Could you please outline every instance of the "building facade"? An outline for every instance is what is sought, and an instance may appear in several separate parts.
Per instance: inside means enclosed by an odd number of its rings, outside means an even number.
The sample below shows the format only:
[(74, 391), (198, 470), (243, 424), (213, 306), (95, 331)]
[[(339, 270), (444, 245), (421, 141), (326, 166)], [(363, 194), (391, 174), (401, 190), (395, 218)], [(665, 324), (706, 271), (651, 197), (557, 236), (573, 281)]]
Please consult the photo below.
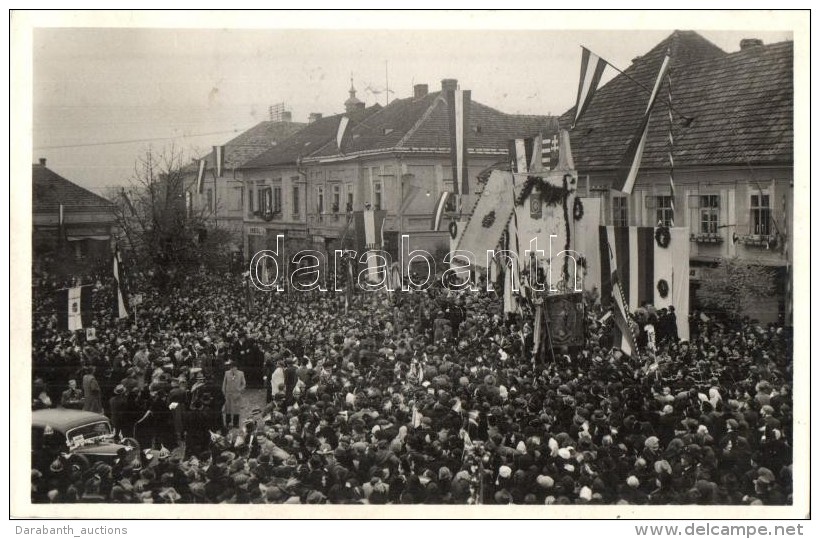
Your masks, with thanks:
[[(793, 225), (793, 48), (791, 42), (764, 45), (757, 39), (744, 40), (739, 51), (728, 54), (695, 33), (676, 31), (646, 54), (634, 60), (629, 68), (598, 90), (591, 103), (571, 133), (575, 163), (588, 188), (588, 196), (601, 198), (601, 224), (655, 226), (659, 224), (689, 228), (691, 247), (690, 270), (692, 304), (697, 306), (696, 290), (719, 260), (736, 257), (752, 264), (774, 268), (776, 297), (762, 298), (747, 315), (765, 322), (788, 316), (788, 283), (793, 251), (789, 246)], [(665, 52), (671, 52), (671, 76), (664, 80), (651, 118), (640, 170), (631, 196), (611, 189), (621, 171), (621, 162), (629, 141), (639, 124), (649, 98), (645, 89), (653, 86)], [(575, 114), (573, 108), (562, 116), (562, 124), (569, 127)], [(672, 122), (669, 115), (669, 97), (672, 103)]]
[[(247, 190), (263, 191), (264, 200), (272, 200), (274, 209), (281, 207), (267, 223), (262, 218), (264, 214), (246, 218), (246, 255), (251, 256), (262, 246), (275, 246), (275, 235), (283, 231), (289, 239), (296, 232), (293, 247), (314, 249), (327, 253), (343, 246), (352, 247), (351, 237), (357, 234), (355, 214), (370, 208), (381, 215), (377, 242), (396, 258), (401, 234), (410, 236), (410, 249), (424, 249), (433, 254), (449, 248), (448, 222), (459, 217), (454, 199), (450, 202), (439, 230), (431, 231), (431, 220), (435, 205), (443, 191), (454, 191), (446, 92), (457, 87), (457, 80), (444, 79), (441, 92), (429, 92), (426, 84), (415, 85), (413, 97), (395, 100), (385, 107), (362, 108), (352, 88), (345, 113), (316, 120), (279, 148), (273, 148), (240, 167)], [(544, 116), (527, 116), (506, 114), (471, 100), (465, 137), (468, 154), (469, 193), (461, 197), (462, 216), (466, 218), (482, 185), (478, 178), (487, 168), (508, 163), (508, 141), (513, 138), (534, 135), (549, 129), (549, 119)], [(254, 203), (259, 204), (258, 193)]]
[(109, 263), (112, 250), (112, 237), (115, 233), (116, 223), (114, 205), (109, 201), (75, 184), (48, 168), (44, 158), (32, 166), (33, 214), (33, 257), (34, 271), (57, 275), (78, 276), (92, 272)]
[(223, 145), (224, 159), (221, 175), (217, 175), (216, 154), (214, 150), (202, 157), (206, 162), (202, 192), (197, 191), (198, 162), (194, 162), (186, 167), (185, 200), (187, 211), (205, 217), (208, 224), (232, 231), (236, 238), (234, 248), (237, 252), (241, 250), (246, 201), (245, 183), (239, 170), (241, 164), (257, 156), (302, 129), (306, 124), (291, 121), (290, 112), (283, 112), (281, 120), (261, 122)]

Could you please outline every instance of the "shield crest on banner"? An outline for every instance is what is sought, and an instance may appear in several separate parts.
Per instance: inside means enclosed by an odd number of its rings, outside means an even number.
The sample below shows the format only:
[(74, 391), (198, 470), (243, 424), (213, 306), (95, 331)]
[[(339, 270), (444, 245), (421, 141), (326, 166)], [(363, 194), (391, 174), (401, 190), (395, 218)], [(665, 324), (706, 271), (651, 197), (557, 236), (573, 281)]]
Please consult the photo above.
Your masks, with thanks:
[(547, 297), (545, 304), (545, 314), (547, 329), (553, 347), (566, 346), (583, 346), (585, 341), (584, 324), (584, 306), (582, 292), (569, 294), (562, 294)]

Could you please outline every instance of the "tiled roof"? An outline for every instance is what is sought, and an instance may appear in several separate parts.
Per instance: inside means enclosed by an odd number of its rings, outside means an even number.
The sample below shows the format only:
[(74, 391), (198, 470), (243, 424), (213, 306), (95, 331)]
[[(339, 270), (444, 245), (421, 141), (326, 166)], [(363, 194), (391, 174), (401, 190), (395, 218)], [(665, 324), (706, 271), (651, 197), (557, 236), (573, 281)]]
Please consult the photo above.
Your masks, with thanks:
[[(676, 31), (646, 54), (635, 60), (625, 73), (649, 89), (653, 86), (665, 52), (671, 50), (672, 103), (676, 110), (694, 119), (687, 127), (676, 113), (674, 127), (674, 154), (675, 166), (793, 163), (793, 42), (752, 46), (733, 53), (725, 53), (695, 32)], [(648, 100), (648, 94), (625, 76), (620, 74), (597, 91), (589, 107), (571, 133), (575, 163), (579, 170), (617, 168), (640, 121)], [(665, 81), (653, 111), (641, 168), (663, 168), (667, 166), (667, 141), (669, 125), (666, 101), (668, 85)], [(568, 127), (574, 115), (574, 106), (561, 117), (561, 126)]]
[(33, 205), (34, 211), (41, 210), (56, 210), (62, 203), (66, 208), (112, 206), (110, 201), (90, 191), (75, 184), (44, 166), (39, 164), (32, 164), (32, 175)]
[[(328, 144), (334, 147), (339, 124), (345, 113), (321, 118), (311, 123), (290, 137), (278, 143), (261, 154), (246, 162), (239, 168), (246, 169), (251, 169), (295, 163), (298, 157), (304, 158), (315, 153)], [(375, 105), (346, 115), (351, 119), (348, 129), (354, 128), (358, 123), (363, 121), (381, 109), (381, 105)]]
[[(343, 148), (343, 154), (366, 152), (409, 149), (441, 149), (450, 147), (447, 103), (441, 92), (434, 92), (420, 98), (397, 99), (353, 128)], [(550, 117), (507, 114), (475, 101), (471, 101), (466, 140), (468, 150), (506, 150), (511, 138), (531, 136), (548, 129)], [(334, 142), (310, 157), (331, 157), (340, 154)]]
[[(285, 140), (304, 128), (308, 124), (295, 122), (269, 121), (263, 121), (225, 143), (225, 169), (238, 168), (244, 163), (262, 154), (276, 144)], [(213, 149), (202, 158), (207, 159), (207, 170), (213, 169), (215, 163), (215, 155)], [(196, 164), (191, 164), (189, 168), (196, 171)]]

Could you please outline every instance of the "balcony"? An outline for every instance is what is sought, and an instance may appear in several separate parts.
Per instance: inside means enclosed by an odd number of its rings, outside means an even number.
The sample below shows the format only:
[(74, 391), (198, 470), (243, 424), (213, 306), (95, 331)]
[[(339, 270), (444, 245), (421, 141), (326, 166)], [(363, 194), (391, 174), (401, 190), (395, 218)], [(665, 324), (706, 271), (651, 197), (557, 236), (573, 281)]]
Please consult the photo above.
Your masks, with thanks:
[(723, 237), (717, 233), (700, 233), (696, 234), (690, 234), (690, 241), (701, 244), (719, 244), (724, 241)]
[(777, 235), (745, 235), (738, 237), (738, 243), (750, 248), (771, 249), (776, 247), (778, 243)]

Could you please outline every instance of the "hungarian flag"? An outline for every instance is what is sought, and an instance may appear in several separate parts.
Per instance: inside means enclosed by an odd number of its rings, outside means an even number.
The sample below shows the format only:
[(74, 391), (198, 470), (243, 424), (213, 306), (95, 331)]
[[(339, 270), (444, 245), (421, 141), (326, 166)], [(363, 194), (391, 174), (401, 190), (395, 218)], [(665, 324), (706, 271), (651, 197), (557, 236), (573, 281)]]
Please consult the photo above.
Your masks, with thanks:
[(466, 136), (469, 130), (469, 119), (471, 99), (471, 90), (447, 90), (445, 97), (447, 101), (448, 111), (451, 152), (452, 173), (455, 195), (469, 194)]
[(56, 299), (58, 322), (58, 329), (72, 331), (80, 330), (91, 325), (92, 311), (92, 288), (88, 285), (59, 290)]
[(514, 173), (535, 173), (543, 171), (543, 160), (542, 139), (541, 135), (533, 137), (512, 139), (509, 143), (509, 152), (511, 164), (511, 168)]
[(115, 290), (114, 307), (114, 313), (117, 318), (124, 318), (128, 316), (126, 301), (126, 297), (124, 291), (124, 285), (120, 270), (121, 262), (119, 250), (116, 249), (113, 258), (113, 274), (116, 291)]
[(225, 161), (225, 145), (221, 146), (214, 146), (213, 149), (215, 157), (215, 169), (217, 177), (222, 177), (224, 169)]
[(648, 134), (648, 128), (652, 109), (669, 65), (670, 57), (668, 52), (665, 56), (641, 122), (631, 140), (620, 166), (621, 173), (615, 182), (614, 189), (628, 194), (632, 192), (639, 169)]
[[(669, 228), (670, 243), (665, 247), (660, 246), (655, 236), (657, 229), (653, 227), (629, 227), (599, 226), (599, 249), (601, 284), (601, 303), (605, 309), (613, 306), (610, 298), (614, 295), (622, 297), (626, 311), (632, 311), (647, 304), (659, 308), (675, 307), (679, 338), (688, 339), (689, 289), (689, 267), (690, 245), (688, 228)], [(616, 288), (611, 277), (616, 273), (620, 294), (614, 294)]]
[(443, 191), (440, 196), (436, 204), (431, 222), (431, 230), (436, 231), (439, 229), (441, 222), (448, 200), (452, 193), (448, 191)]
[(616, 334), (613, 338), (613, 346), (617, 346), (626, 354), (631, 356), (638, 351), (628, 320), (626, 300), (621, 287), (617, 272), (615, 270), (611, 275), (611, 298), (614, 304), (613, 314), (616, 330)]
[(575, 115), (572, 126), (573, 128), (591, 101), (598, 87), (603, 72), (607, 64), (607, 62), (582, 46), (582, 53), (580, 77), (575, 109), (576, 109)]
[(347, 132), (347, 128), (349, 123), (349, 117), (345, 116), (342, 116), (338, 125), (336, 139), (338, 151), (342, 154), (343, 144), (345, 141), (345, 136)]
[(198, 160), (197, 187), (197, 191), (200, 195), (204, 193), (204, 177), (207, 161), (203, 159)]

